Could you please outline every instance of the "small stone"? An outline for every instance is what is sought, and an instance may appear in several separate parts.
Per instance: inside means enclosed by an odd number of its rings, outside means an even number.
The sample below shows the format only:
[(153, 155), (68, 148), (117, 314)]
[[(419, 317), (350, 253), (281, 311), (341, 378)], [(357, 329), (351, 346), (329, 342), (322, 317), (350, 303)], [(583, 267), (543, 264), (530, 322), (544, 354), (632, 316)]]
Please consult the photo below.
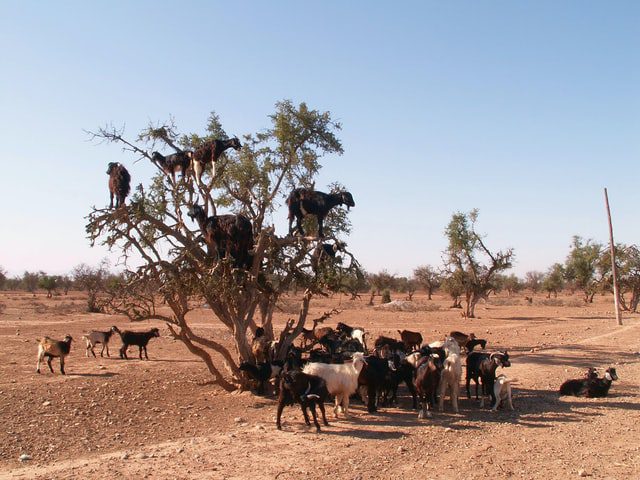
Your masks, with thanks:
[(19, 461), (22, 462), (23, 462), (31, 460), (33, 458), (29, 455), (27, 454), (22, 454), (21, 456), (20, 454)]
[(402, 446), (399, 446), (397, 450), (400, 453), (406, 452), (406, 448)]
[(51, 404), (51, 402), (49, 401), (44, 401), (42, 404), (42, 406), (50, 406)]
[(590, 475), (583, 469), (581, 469), (577, 471), (578, 475), (578, 476), (582, 477), (586, 477)]
[(129, 459), (130, 456), (129, 453), (125, 453), (119, 457), (123, 460), (125, 460)]
[(234, 420), (235, 423), (243, 423), (245, 420), (241, 417), (235, 417)]
[(453, 432), (454, 430), (452, 428), (448, 427), (443, 431), (448, 432)]

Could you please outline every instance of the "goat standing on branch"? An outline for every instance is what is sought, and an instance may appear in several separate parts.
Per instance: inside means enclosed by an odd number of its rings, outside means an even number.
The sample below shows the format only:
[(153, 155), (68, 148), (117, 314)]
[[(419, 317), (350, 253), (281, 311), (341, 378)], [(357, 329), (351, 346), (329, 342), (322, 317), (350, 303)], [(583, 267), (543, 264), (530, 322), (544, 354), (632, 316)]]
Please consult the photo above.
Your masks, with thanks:
[(116, 203), (115, 207), (118, 208), (122, 205), (124, 205), (125, 199), (128, 195), (130, 191), (130, 184), (131, 178), (129, 173), (123, 165), (117, 162), (110, 162), (106, 173), (109, 175), (110, 206), (108, 207), (112, 210), (114, 195), (116, 199)]
[(210, 254), (216, 251), (220, 260), (229, 255), (235, 259), (234, 266), (238, 268), (250, 269), (253, 258), (250, 252), (254, 246), (252, 225), (250, 220), (242, 215), (215, 215), (207, 218), (203, 207), (194, 204), (188, 211), (189, 217), (196, 220), (200, 228), (205, 241), (210, 250)]
[(175, 173), (179, 170), (183, 179), (190, 165), (192, 156), (192, 152), (179, 152), (165, 156), (164, 156), (158, 152), (153, 152), (151, 159), (153, 161), (162, 169), (165, 174), (172, 176), (173, 183), (175, 183)]
[(225, 140), (212, 140), (203, 144), (192, 153), (194, 175), (195, 174), (196, 183), (201, 186), (202, 175), (208, 163), (212, 163), (212, 177), (215, 176), (215, 164), (223, 152), (229, 148), (233, 148), (236, 150), (242, 149), (242, 145), (237, 137)]
[(340, 205), (346, 205), (348, 208), (356, 206), (352, 194), (346, 191), (332, 194), (301, 188), (297, 188), (292, 191), (287, 200), (289, 212), (289, 234), (293, 233), (292, 227), (294, 219), (296, 220), (296, 229), (303, 237), (305, 234), (302, 225), (302, 218), (308, 215), (316, 215), (318, 223), (318, 237), (323, 237), (323, 222), (325, 217), (333, 207)]

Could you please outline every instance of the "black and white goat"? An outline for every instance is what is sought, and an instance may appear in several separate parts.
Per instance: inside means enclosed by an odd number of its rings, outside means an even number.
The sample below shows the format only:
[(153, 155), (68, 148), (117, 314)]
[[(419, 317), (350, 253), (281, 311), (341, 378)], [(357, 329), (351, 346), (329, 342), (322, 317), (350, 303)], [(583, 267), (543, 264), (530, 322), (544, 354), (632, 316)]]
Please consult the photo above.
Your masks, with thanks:
[(109, 177), (110, 204), (109, 208), (111, 209), (115, 206), (113, 204), (114, 196), (116, 199), (116, 203), (115, 207), (118, 208), (124, 204), (126, 198), (130, 191), (130, 184), (131, 178), (129, 173), (123, 165), (117, 162), (112, 162), (108, 164), (107, 173)]
[(323, 237), (323, 222), (325, 217), (333, 207), (340, 205), (345, 205), (349, 208), (356, 205), (350, 192), (342, 192), (329, 194), (304, 188), (297, 188), (292, 191), (287, 200), (289, 213), (288, 217), (289, 221), (289, 234), (293, 233), (292, 225), (294, 220), (296, 221), (296, 229), (301, 235), (305, 235), (302, 225), (303, 216), (311, 215), (315, 215), (318, 223), (318, 237)]
[(275, 361), (273, 362), (262, 362), (255, 365), (249, 362), (242, 362), (239, 367), (239, 369), (247, 374), (247, 376), (257, 383), (257, 392), (260, 396), (264, 394), (266, 384), (269, 380), (274, 379), (277, 393), (278, 385), (278, 377), (282, 370), (285, 362), (279, 361)]
[(352, 339), (358, 341), (361, 345), (365, 352), (367, 349), (365, 337), (365, 332), (364, 328), (358, 327), (352, 327), (344, 323), (340, 322), (336, 325), (336, 330), (345, 340)]
[(127, 351), (129, 346), (134, 345), (139, 347), (139, 358), (142, 359), (143, 350), (146, 359), (148, 360), (147, 345), (151, 338), (160, 337), (159, 329), (154, 327), (147, 331), (138, 332), (126, 330), (122, 331), (116, 329), (116, 331), (120, 336), (122, 341), (122, 345), (119, 352), (120, 354), (120, 358), (127, 359)]
[(606, 370), (603, 378), (598, 378), (594, 368), (589, 370), (583, 379), (574, 379), (565, 381), (561, 386), (559, 390), (560, 396), (565, 395), (582, 396), (592, 398), (606, 397), (613, 381), (618, 379), (617, 373), (615, 368), (611, 367)]
[(222, 153), (229, 148), (233, 148), (236, 150), (242, 149), (242, 145), (237, 137), (225, 140), (221, 140), (217, 139), (206, 142), (194, 151), (191, 156), (193, 161), (192, 164), (197, 185), (200, 186), (202, 181), (202, 175), (207, 164), (212, 163), (212, 177), (215, 176), (215, 165)]
[(494, 390), (494, 384), (496, 376), (496, 371), (499, 366), (505, 368), (511, 366), (508, 353), (506, 350), (503, 352), (495, 352), (490, 354), (483, 352), (471, 352), (467, 357), (466, 364), (466, 389), (468, 398), (471, 398), (470, 387), (470, 381), (473, 379), (476, 384), (476, 399), (478, 399), (479, 379), (482, 379), (483, 394), (480, 401), (480, 408), (484, 407), (484, 400), (486, 395), (491, 396), (491, 405), (494, 405), (496, 401)]
[(176, 180), (175, 175), (177, 171), (181, 171), (181, 177), (184, 178), (191, 162), (192, 152), (184, 151), (164, 156), (158, 152), (153, 152), (151, 159), (153, 161), (162, 169), (164, 173), (171, 176), (174, 184)]
[(114, 333), (118, 332), (118, 328), (116, 326), (112, 326), (110, 330), (106, 331), (100, 331), (92, 330), (88, 333), (82, 337), (86, 342), (86, 356), (89, 357), (89, 352), (91, 352), (95, 358), (96, 356), (93, 348), (98, 344), (102, 344), (102, 348), (100, 354), (102, 358), (105, 349), (108, 357), (110, 357), (110, 354), (108, 345), (111, 337)]
[(53, 374), (51, 362), (54, 357), (58, 357), (60, 360), (60, 370), (63, 375), (65, 374), (64, 368), (65, 358), (70, 352), (71, 344), (73, 339), (72, 339), (71, 335), (66, 335), (62, 341), (58, 341), (46, 336), (42, 339), (38, 340), (38, 352), (36, 373), (40, 373), (40, 362), (46, 357), (47, 364)]
[(309, 375), (299, 371), (289, 371), (282, 374), (280, 382), (280, 390), (277, 409), (276, 424), (278, 430), (282, 430), (281, 421), (281, 416), (285, 405), (292, 405), (296, 403), (300, 404), (306, 424), (310, 426), (310, 422), (307, 412), (307, 407), (311, 410), (317, 433), (320, 432), (320, 426), (318, 422), (315, 407), (317, 405), (321, 412), (325, 427), (329, 425), (326, 416), (324, 404), (329, 398), (329, 393), (324, 379), (314, 375)]
[(228, 255), (234, 259), (234, 267), (239, 268), (250, 269), (254, 257), (250, 252), (254, 245), (252, 222), (243, 215), (235, 215), (231, 214), (211, 216), (207, 217), (203, 207), (194, 204), (189, 209), (187, 214), (198, 223), (204, 239), (212, 255), (215, 252), (220, 260)]

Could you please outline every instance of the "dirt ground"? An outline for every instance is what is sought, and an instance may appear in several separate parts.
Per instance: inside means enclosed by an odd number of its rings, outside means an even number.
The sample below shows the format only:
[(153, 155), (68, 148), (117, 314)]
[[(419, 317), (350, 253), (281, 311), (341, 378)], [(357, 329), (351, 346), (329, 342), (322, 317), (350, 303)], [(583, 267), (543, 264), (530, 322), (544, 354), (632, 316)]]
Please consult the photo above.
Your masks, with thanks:
[[(640, 315), (625, 315), (623, 327), (615, 326), (611, 298), (601, 297), (586, 307), (577, 295), (548, 300), (539, 296), (529, 306), (522, 296), (498, 296), (477, 307), (477, 319), (463, 319), (445, 298), (414, 296), (413, 311), (385, 311), (367, 306), (368, 299), (351, 301), (341, 296), (312, 303), (312, 317), (336, 306), (344, 311), (325, 323), (333, 327), (337, 321), (366, 328), (370, 342), (379, 334), (395, 335), (402, 328), (420, 331), (428, 341), (437, 340), (454, 328), (488, 339), (488, 350), (508, 348), (513, 364), (505, 373), (520, 380), (514, 391), (514, 411), (480, 409), (476, 401), (462, 396), (460, 414), (453, 414), (447, 401), (444, 413), (436, 412), (433, 419), (418, 420), (403, 386), (399, 408), (386, 408), (371, 416), (359, 402), (352, 405), (352, 418), (335, 420), (329, 408), (329, 425), (319, 434), (304, 425), (300, 410), (286, 407), (282, 432), (275, 429), (275, 397), (258, 397), (248, 393), (228, 394), (211, 385), (205, 367), (178, 342), (171, 339), (161, 321), (130, 325), (124, 317), (83, 313), (84, 299), (80, 292), (48, 299), (44, 296), (0, 291), (0, 304), (6, 305), (0, 323), (0, 478), (65, 478), (241, 479), (250, 477), (287, 479), (454, 478), (476, 479), (495, 478), (640, 478)], [(114, 337), (109, 358), (86, 358), (81, 335), (90, 329), (107, 329), (113, 325), (141, 330), (158, 325), (164, 336), (149, 343), (149, 362), (134, 358), (127, 361), (117, 359), (120, 340)], [(615, 366), (621, 380), (614, 383), (607, 399), (588, 399), (557, 396), (558, 387), (566, 378), (580, 378), (588, 366), (598, 367), (601, 375), (606, 367)], [(61, 338), (69, 332), (75, 339), (66, 367), (67, 376), (49, 372), (35, 373), (36, 339), (44, 335)], [(205, 308), (190, 313), (195, 330), (228, 342), (230, 337)], [(275, 324), (280, 325), (297, 311), (297, 303), (289, 298)], [(32, 459), (18, 461), (24, 453)]]

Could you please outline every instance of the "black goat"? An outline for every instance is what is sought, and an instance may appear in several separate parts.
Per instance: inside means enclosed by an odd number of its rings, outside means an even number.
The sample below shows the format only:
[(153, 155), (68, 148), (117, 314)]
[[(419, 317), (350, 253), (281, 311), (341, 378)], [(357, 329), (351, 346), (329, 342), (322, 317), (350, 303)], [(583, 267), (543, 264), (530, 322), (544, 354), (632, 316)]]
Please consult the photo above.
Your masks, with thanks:
[(175, 183), (175, 174), (178, 169), (181, 173), (181, 177), (184, 178), (186, 173), (189, 168), (191, 162), (192, 152), (179, 152), (165, 156), (157, 152), (153, 152), (151, 158), (167, 175), (171, 175), (174, 183)]
[(471, 398), (470, 387), (470, 381), (473, 379), (476, 385), (476, 399), (478, 399), (479, 381), (480, 377), (482, 381), (483, 393), (480, 406), (484, 407), (484, 399), (485, 395), (491, 395), (491, 405), (494, 405), (496, 401), (494, 390), (494, 385), (496, 376), (495, 372), (500, 365), (504, 368), (511, 366), (509, 359), (508, 353), (505, 349), (505, 352), (497, 352), (489, 354), (484, 352), (471, 352), (467, 357), (466, 364), (466, 389), (468, 398)]
[(436, 406), (436, 398), (441, 374), (443, 367), (443, 363), (442, 359), (435, 355), (429, 355), (419, 359), (414, 382), (415, 388), (420, 399), (421, 406), (418, 417), (420, 419), (432, 416), (431, 411)]
[(359, 374), (358, 379), (358, 387), (366, 387), (367, 391), (367, 409), (369, 413), (373, 413), (377, 411), (378, 398), (385, 392), (389, 390), (389, 384), (390, 370), (388, 360), (371, 355), (365, 358), (366, 362)]
[(399, 351), (405, 353), (405, 347), (404, 343), (398, 340), (389, 337), (383, 336), (379, 336), (374, 343), (374, 350), (380, 357), (380, 353), (385, 346), (388, 347), (389, 352), (395, 352)]
[(292, 227), (294, 219), (296, 220), (296, 229), (301, 235), (305, 235), (302, 226), (302, 220), (305, 215), (316, 215), (318, 223), (318, 237), (323, 237), (323, 222), (325, 217), (332, 208), (338, 205), (347, 205), (347, 208), (355, 206), (351, 193), (345, 191), (333, 194), (328, 194), (323, 192), (315, 191), (303, 188), (297, 188), (292, 191), (287, 200), (289, 212), (289, 234), (293, 233)]
[(310, 408), (316, 428), (316, 432), (320, 432), (320, 426), (318, 422), (315, 407), (317, 404), (320, 409), (325, 427), (329, 425), (326, 416), (324, 404), (329, 398), (329, 393), (324, 379), (314, 375), (309, 375), (299, 371), (288, 371), (283, 373), (280, 383), (280, 391), (278, 400), (276, 424), (278, 430), (282, 430), (281, 421), (281, 416), (285, 405), (292, 405), (296, 403), (300, 404), (306, 424), (310, 426), (310, 423), (306, 408)]
[(118, 331), (117, 327), (112, 326), (110, 330), (106, 331), (100, 331), (92, 330), (87, 334), (82, 336), (86, 342), (86, 356), (89, 357), (89, 351), (96, 357), (94, 350), (95, 345), (99, 343), (103, 345), (100, 354), (102, 358), (105, 350), (106, 349), (107, 356), (110, 357), (110, 354), (108, 346), (111, 337), (114, 333)]
[(205, 168), (208, 163), (212, 163), (213, 167), (212, 177), (215, 176), (215, 164), (223, 152), (229, 148), (233, 148), (236, 150), (242, 149), (242, 145), (237, 137), (225, 140), (213, 140), (206, 142), (194, 151), (192, 155), (193, 164), (193, 168), (197, 184), (201, 186), (201, 178)]
[(406, 358), (402, 360), (398, 354), (392, 354), (391, 358), (388, 360), (390, 369), (389, 376), (386, 385), (388, 389), (383, 394), (383, 404), (391, 406), (397, 404), (397, 391), (400, 384), (404, 382), (412, 397), (412, 408), (417, 410), (417, 394), (413, 381), (416, 371), (414, 367)]
[[(272, 378), (277, 379), (284, 366), (284, 362), (280, 361), (276, 361), (272, 362), (262, 362), (255, 365), (248, 362), (242, 362), (239, 367), (240, 371), (245, 371), (246, 375), (258, 383), (257, 392), (260, 395), (264, 394), (265, 384)], [(278, 383), (276, 379), (276, 390), (278, 387)]]
[(565, 395), (582, 396), (590, 398), (597, 398), (606, 397), (613, 381), (618, 379), (615, 368), (611, 367), (607, 369), (603, 378), (598, 378), (595, 369), (590, 369), (585, 376), (585, 378), (568, 380), (561, 385), (559, 392), (561, 396)]
[(129, 173), (123, 165), (117, 162), (112, 162), (108, 164), (107, 173), (109, 177), (110, 204), (109, 208), (112, 210), (114, 195), (116, 199), (116, 203), (115, 207), (118, 208), (122, 205), (124, 205), (125, 199), (130, 191), (130, 184), (131, 178)]
[(139, 358), (142, 359), (143, 350), (146, 359), (148, 360), (147, 345), (151, 338), (156, 337), (160, 337), (159, 329), (154, 327), (147, 331), (139, 332), (126, 330), (122, 331), (116, 329), (120, 336), (123, 344), (119, 352), (120, 354), (120, 358), (128, 359), (127, 354), (127, 350), (130, 345), (134, 345), (139, 347)]
[(336, 256), (337, 252), (343, 250), (346, 244), (342, 242), (337, 241), (333, 244), (327, 243), (319, 243), (311, 256), (311, 265), (313, 270), (316, 274), (319, 272), (322, 265), (329, 264), (336, 261)]
[(484, 339), (480, 339), (474, 338), (472, 339), (467, 341), (465, 345), (464, 346), (467, 352), (472, 352), (474, 349), (476, 345), (480, 345), (482, 350), (486, 349), (486, 345), (487, 341)]
[(234, 258), (234, 267), (250, 269), (254, 256), (250, 253), (254, 245), (252, 222), (244, 215), (219, 215), (207, 217), (203, 208), (198, 205), (192, 205), (188, 211), (188, 215), (197, 221), (211, 254), (215, 251), (220, 259), (224, 258), (228, 255)]
[(411, 352), (419, 349), (422, 343), (423, 339), (422, 335), (418, 332), (415, 332), (407, 330), (398, 331), (407, 353)]

